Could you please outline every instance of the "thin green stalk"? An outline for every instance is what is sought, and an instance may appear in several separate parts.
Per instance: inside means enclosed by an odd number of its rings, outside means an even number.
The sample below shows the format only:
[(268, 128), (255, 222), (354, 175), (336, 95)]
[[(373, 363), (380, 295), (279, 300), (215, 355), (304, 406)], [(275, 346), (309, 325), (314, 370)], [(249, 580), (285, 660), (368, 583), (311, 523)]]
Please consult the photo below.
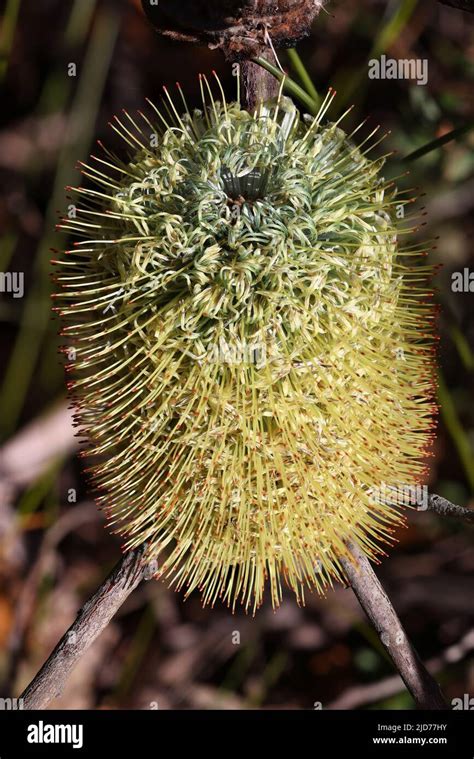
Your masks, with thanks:
[(90, 28), (92, 17), (96, 7), (97, 0), (77, 0), (74, 5), (70, 15), (68, 23), (64, 36), (64, 46), (67, 48), (80, 44), (87, 34), (88, 29)]
[(474, 370), (474, 354), (466, 338), (457, 325), (451, 325), (450, 331), (453, 342), (464, 366), (468, 371), (473, 372)]
[(456, 448), (472, 493), (474, 493), (474, 452), (471, 446), (470, 441), (460, 421), (454, 402), (445, 382), (442, 372), (440, 371), (438, 375), (438, 396), (443, 420)]
[(402, 160), (405, 162), (409, 162), (417, 159), (468, 132), (474, 127), (474, 123), (471, 122), (454, 129), (449, 132), (417, 149), (406, 156)]
[(301, 101), (308, 109), (311, 114), (316, 115), (319, 109), (319, 102), (317, 102), (301, 87), (293, 80), (283, 73), (275, 66), (262, 57), (257, 57), (252, 61), (261, 66), (275, 76), (279, 82), (283, 82), (283, 88)]
[[(45, 81), (37, 104), (36, 114), (42, 117), (46, 114), (56, 113), (61, 104), (66, 104), (70, 101), (73, 88), (74, 78), (64, 75), (64, 64), (54, 67)], [(91, 29), (92, 18), (96, 9), (98, 0), (74, 0), (66, 28), (60, 44), (61, 50), (65, 53), (82, 45), (87, 38), (90, 27)]]
[(220, 691), (231, 692), (235, 691), (240, 687), (244, 680), (246, 674), (256, 657), (258, 652), (258, 647), (255, 641), (252, 640), (241, 648), (226, 672), (225, 677), (220, 686)]
[(370, 55), (370, 58), (377, 57), (390, 47), (400, 36), (408, 23), (416, 8), (418, 0), (403, 0), (396, 8), (395, 12), (386, 24), (381, 28), (374, 41)]
[(321, 99), (307, 70), (301, 58), (295, 49), (289, 49), (287, 52), (288, 57), (295, 72), (299, 77), (303, 86), (308, 94), (314, 101), (316, 104), (320, 105)]
[[(38, 250), (35, 269), (35, 282), (26, 301), (18, 336), (5, 375), (0, 398), (0, 416), (2, 433), (8, 435), (14, 430), (21, 412), (28, 389), (50, 320), (49, 289), (49, 250), (58, 241), (54, 231), (56, 220), (56, 209), (64, 204), (64, 187), (73, 180), (75, 163), (79, 159), (84, 159), (92, 139), (95, 122), (120, 23), (120, 16), (115, 10), (106, 9), (97, 17), (82, 70), (82, 74), (68, 122), (68, 130), (71, 140), (66, 136), (58, 160), (58, 167), (52, 192), (45, 218), (45, 228), (50, 231), (43, 239)], [(35, 322), (35, 340), (31, 339), (31, 326)], [(81, 124), (81, 130), (77, 135), (77, 124)]]
[(277, 683), (285, 668), (288, 662), (288, 653), (281, 651), (274, 654), (264, 669), (260, 685), (255, 694), (251, 695), (248, 700), (250, 707), (255, 709), (261, 707), (267, 697), (271, 687)]
[(16, 510), (19, 516), (23, 519), (37, 511), (40, 505), (52, 491), (57, 481), (58, 475), (64, 463), (64, 459), (61, 457), (56, 460), (48, 469), (45, 473), (40, 476), (33, 485), (26, 490), (21, 497), (18, 503)]
[(5, 234), (2, 238), (0, 242), (0, 271), (5, 271), (9, 268), (10, 262), (14, 252), (17, 241), (17, 234)]
[[(369, 54), (368, 59), (376, 58), (391, 47), (399, 37), (408, 23), (417, 5), (417, 0), (403, 0), (396, 8), (395, 12), (390, 18), (380, 29), (376, 35), (371, 49)], [(358, 99), (360, 100), (360, 91), (366, 89), (368, 82), (367, 64), (353, 73), (346, 76), (342, 87), (338, 87), (337, 107), (340, 109), (345, 106), (349, 99), (353, 96), (356, 91), (359, 91)]]
[(8, 68), (9, 57), (13, 44), (18, 18), (21, 0), (8, 0), (2, 20), (2, 25), (0, 39), (0, 81), (4, 78)]
[(474, 372), (474, 352), (465, 336), (462, 332), (458, 325), (457, 315), (450, 299), (441, 290), (438, 296), (443, 309), (444, 317), (447, 323), (447, 328), (451, 338), (456, 348), (463, 365), (468, 372)]

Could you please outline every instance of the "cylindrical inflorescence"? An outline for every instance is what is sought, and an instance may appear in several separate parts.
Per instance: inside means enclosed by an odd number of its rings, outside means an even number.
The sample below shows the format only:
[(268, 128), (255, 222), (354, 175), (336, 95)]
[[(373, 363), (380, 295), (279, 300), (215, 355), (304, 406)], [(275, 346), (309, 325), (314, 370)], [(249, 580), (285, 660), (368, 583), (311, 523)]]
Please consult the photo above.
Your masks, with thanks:
[(369, 160), (372, 134), (359, 145), (336, 124), (324, 120), (333, 95), (330, 91), (316, 117), (302, 116), (284, 96), (250, 114), (237, 103), (213, 100), (210, 90), (201, 110), (191, 111), (168, 98), (166, 111), (155, 109), (153, 118), (125, 116), (114, 124), (131, 151), (126, 161), (107, 151), (83, 171), (94, 183), (77, 191), (81, 203), (62, 225), (78, 237), (74, 246), (58, 264), (57, 309), (64, 320), (65, 352), (75, 357), (67, 366), (78, 422), (89, 441), (90, 472), (111, 527), (123, 536), (125, 548), (146, 544), (148, 559), (157, 561), (156, 573), (189, 593), (199, 588), (205, 602), (223, 601), (255, 609), (261, 602), (267, 581), (275, 607), (282, 599), (282, 579), (303, 602), (305, 587), (322, 591), (342, 574), (340, 559), (347, 556), (349, 539), (374, 559), (402, 521), (406, 489), (422, 484), (433, 431), (433, 310), (423, 253), (417, 244), (400, 244), (412, 227), (408, 216), (399, 222), (409, 204), (381, 174), (384, 159)]

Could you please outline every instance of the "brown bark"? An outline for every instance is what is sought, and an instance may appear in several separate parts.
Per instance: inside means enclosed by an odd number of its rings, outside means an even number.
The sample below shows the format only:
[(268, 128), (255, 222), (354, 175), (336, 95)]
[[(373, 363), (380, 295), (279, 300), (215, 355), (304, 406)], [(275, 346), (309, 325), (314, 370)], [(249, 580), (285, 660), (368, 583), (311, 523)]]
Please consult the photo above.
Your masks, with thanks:
[(275, 77), (260, 66), (251, 61), (245, 60), (240, 65), (241, 69), (242, 91), (242, 104), (251, 112), (257, 108), (260, 103), (271, 99), (277, 96), (279, 87), (279, 83)]
[(383, 645), (388, 653), (418, 708), (429, 710), (444, 710), (448, 708), (438, 685), (422, 663), (411, 643), (386, 593), (374, 572), (366, 556), (353, 543), (350, 547), (354, 562), (347, 559), (341, 560), (345, 574), (356, 596), (370, 621), (377, 632)]
[(292, 46), (309, 33), (312, 22), (322, 6), (322, 0), (236, 0), (160, 0), (158, 5), (151, 4), (150, 0), (141, 0), (144, 12), (159, 33), (172, 39), (208, 45), (212, 48), (222, 49), (227, 58), (235, 60), (254, 57), (262, 54), (267, 46), (267, 35), (269, 34), (275, 46)]
[(60, 694), (73, 668), (86, 651), (108, 624), (126, 599), (139, 584), (145, 575), (145, 566), (143, 562), (143, 552), (138, 549), (126, 554), (96, 592), (81, 609), (76, 620), (65, 634), (40, 670), (21, 696), (26, 710), (45, 709), (51, 701)]

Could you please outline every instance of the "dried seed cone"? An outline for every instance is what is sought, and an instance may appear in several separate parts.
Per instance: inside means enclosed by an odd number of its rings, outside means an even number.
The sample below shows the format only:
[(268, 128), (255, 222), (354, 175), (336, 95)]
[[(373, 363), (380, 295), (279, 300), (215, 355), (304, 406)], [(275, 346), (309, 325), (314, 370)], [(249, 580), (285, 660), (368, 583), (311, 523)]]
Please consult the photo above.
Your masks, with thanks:
[(395, 214), (407, 204), (381, 176), (382, 160), (368, 160), (369, 142), (358, 145), (336, 124), (323, 122), (330, 96), (316, 117), (302, 117), (285, 97), (253, 114), (222, 100), (191, 113), (168, 102), (168, 115), (135, 120), (126, 114), (114, 123), (131, 150), (125, 163), (107, 152), (83, 172), (95, 181), (91, 189), (78, 189), (81, 205), (62, 225), (79, 237), (58, 268), (58, 308), (64, 320), (65, 352), (76, 351), (68, 366), (77, 419), (88, 438), (92, 477), (112, 528), (124, 537), (127, 549), (146, 542), (148, 559), (157, 561), (157, 573), (179, 588), (200, 589), (205, 602), (223, 601), (254, 609), (261, 603), (267, 581), (274, 606), (281, 602), (283, 580), (303, 602), (305, 586), (320, 591), (341, 575), (340, 560), (351, 540), (374, 559), (403, 518), (397, 497), (379, 497), (384, 484), (395, 489), (422, 482), (434, 422), (432, 312), (421, 253), (415, 246), (399, 247), (402, 230)]

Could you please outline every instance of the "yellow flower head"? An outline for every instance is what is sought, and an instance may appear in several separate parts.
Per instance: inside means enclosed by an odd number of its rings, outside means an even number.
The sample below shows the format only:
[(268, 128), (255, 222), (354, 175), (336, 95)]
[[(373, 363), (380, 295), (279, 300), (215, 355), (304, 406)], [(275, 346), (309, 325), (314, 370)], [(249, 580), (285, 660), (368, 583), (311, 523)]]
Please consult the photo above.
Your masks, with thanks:
[(411, 224), (396, 219), (406, 203), (380, 174), (384, 160), (369, 160), (370, 139), (359, 145), (336, 124), (323, 121), (333, 93), (329, 93), (317, 117), (300, 116), (292, 102), (282, 97), (251, 114), (235, 103), (204, 101), (202, 110), (177, 109), (169, 97), (166, 115), (155, 108), (156, 123), (141, 114), (141, 125), (127, 114), (114, 125), (132, 151), (125, 162), (108, 152), (84, 170), (94, 186), (77, 190), (83, 202), (62, 226), (82, 238), (59, 264), (61, 311), (69, 350), (74, 345), (77, 359), (68, 365), (78, 421), (90, 441), (91, 473), (110, 523), (129, 549), (146, 543), (148, 560), (156, 560), (157, 573), (178, 588), (200, 589), (204, 602), (222, 601), (257, 608), (268, 580), (273, 605), (281, 603), (283, 579), (303, 602), (305, 586), (321, 591), (342, 573), (340, 562), (350, 539), (374, 559), (403, 518), (398, 497), (379, 497), (384, 485), (391, 493), (423, 481), (425, 452), (432, 438), (433, 384), (432, 311), (426, 281), (430, 269), (420, 263), (421, 251), (414, 246), (400, 249), (399, 237)]

